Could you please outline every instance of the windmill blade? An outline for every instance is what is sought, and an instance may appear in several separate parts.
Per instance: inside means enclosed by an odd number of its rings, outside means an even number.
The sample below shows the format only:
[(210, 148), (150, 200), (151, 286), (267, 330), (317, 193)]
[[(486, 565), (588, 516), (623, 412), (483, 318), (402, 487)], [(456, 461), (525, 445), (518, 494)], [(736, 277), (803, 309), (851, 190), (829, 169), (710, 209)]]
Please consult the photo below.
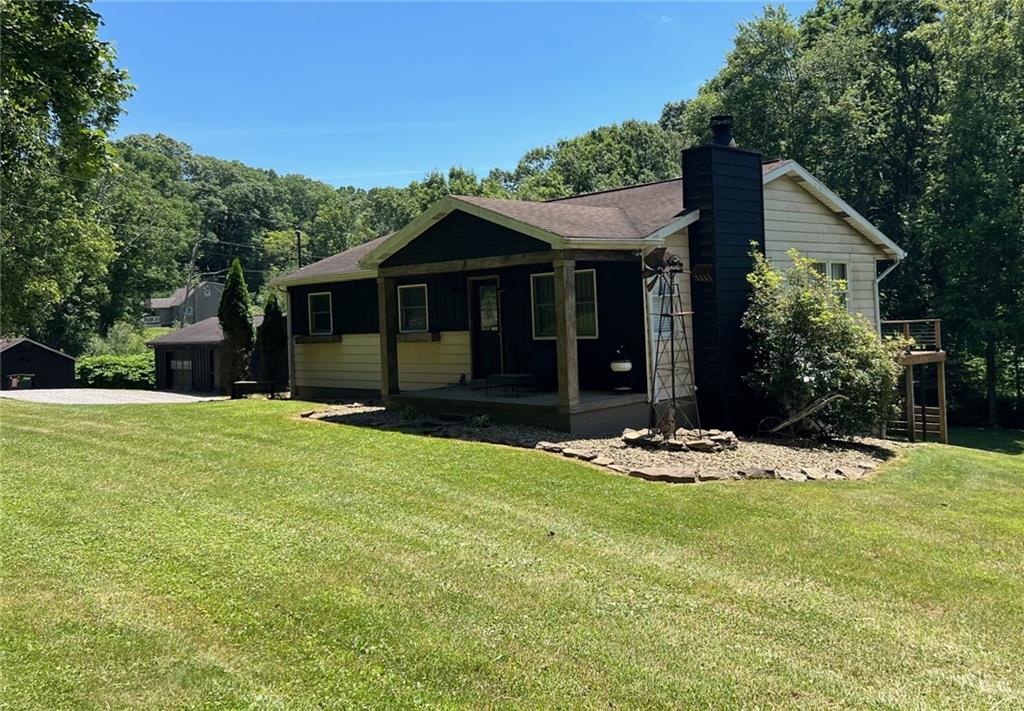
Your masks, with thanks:
[(659, 247), (650, 251), (644, 258), (644, 263), (645, 267), (658, 271), (666, 265), (666, 255), (667, 249), (664, 247)]

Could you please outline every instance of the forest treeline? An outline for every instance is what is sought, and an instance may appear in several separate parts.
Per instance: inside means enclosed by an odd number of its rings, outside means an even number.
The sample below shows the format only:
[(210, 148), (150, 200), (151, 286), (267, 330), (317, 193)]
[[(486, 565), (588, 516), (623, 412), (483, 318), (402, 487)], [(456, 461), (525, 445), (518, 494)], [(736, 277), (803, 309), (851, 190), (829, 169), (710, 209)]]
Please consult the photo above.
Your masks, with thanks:
[(194, 249), (198, 274), (221, 277), (234, 257), (241, 259), (249, 287), (258, 294), (273, 275), (296, 267), (296, 229), (301, 233), (305, 264), (396, 229), (447, 192), (535, 200), (677, 176), (680, 149), (704, 140), (710, 114), (732, 113), (740, 145), (761, 151), (765, 158), (793, 157), (814, 173), (908, 252), (908, 260), (883, 282), (883, 311), (891, 317), (941, 316), (953, 361), (953, 395), (961, 410), (981, 418), (1020, 417), (1024, 349), (1024, 0), (823, 0), (799, 18), (773, 6), (739, 27), (723, 66), (693, 97), (667, 103), (657, 122), (626, 121), (530, 150), (512, 170), (495, 169), (483, 176), (458, 167), (429, 174), (403, 187), (337, 188), (300, 175), (285, 175), (194, 153), (189, 146), (168, 136), (133, 135), (113, 142), (107, 138), (132, 87), (109, 46), (95, 38), (98, 16), (89, 5), (68, 0), (61, 3), (3, 3), (2, 186), (2, 333), (31, 334), (74, 353), (117, 321), (137, 318), (143, 298), (183, 285)]

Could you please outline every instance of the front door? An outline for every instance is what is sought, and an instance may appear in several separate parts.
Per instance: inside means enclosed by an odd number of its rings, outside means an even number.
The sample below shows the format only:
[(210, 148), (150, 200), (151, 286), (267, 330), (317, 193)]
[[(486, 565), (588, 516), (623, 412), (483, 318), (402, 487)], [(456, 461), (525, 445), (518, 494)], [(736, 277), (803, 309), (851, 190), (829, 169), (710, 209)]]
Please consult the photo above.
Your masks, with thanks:
[(502, 372), (500, 319), (500, 305), (498, 279), (494, 277), (469, 280), (471, 320), (471, 338), (473, 373), (473, 378), (484, 378), (490, 375)]

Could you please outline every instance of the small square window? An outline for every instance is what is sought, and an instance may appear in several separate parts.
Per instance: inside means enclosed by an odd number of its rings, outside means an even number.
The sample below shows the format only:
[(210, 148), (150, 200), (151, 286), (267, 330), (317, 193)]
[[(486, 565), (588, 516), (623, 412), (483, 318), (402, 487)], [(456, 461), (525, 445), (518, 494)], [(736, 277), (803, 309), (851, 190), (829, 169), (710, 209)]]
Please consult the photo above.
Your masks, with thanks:
[(407, 333), (425, 332), (429, 330), (428, 303), (427, 288), (426, 284), (398, 286), (399, 328), (400, 332)]
[(330, 292), (310, 293), (308, 297), (309, 317), (309, 334), (314, 335), (329, 335), (333, 332), (332, 299)]

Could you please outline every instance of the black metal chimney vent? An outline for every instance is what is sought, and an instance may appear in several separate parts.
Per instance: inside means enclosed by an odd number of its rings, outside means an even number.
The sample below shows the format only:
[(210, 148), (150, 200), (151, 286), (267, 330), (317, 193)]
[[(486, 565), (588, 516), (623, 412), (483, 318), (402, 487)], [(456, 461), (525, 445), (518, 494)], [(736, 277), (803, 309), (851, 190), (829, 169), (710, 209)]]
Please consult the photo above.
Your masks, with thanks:
[(712, 136), (711, 143), (717, 145), (737, 147), (733, 137), (733, 116), (724, 114), (722, 115), (715, 115), (710, 118), (710, 128)]

